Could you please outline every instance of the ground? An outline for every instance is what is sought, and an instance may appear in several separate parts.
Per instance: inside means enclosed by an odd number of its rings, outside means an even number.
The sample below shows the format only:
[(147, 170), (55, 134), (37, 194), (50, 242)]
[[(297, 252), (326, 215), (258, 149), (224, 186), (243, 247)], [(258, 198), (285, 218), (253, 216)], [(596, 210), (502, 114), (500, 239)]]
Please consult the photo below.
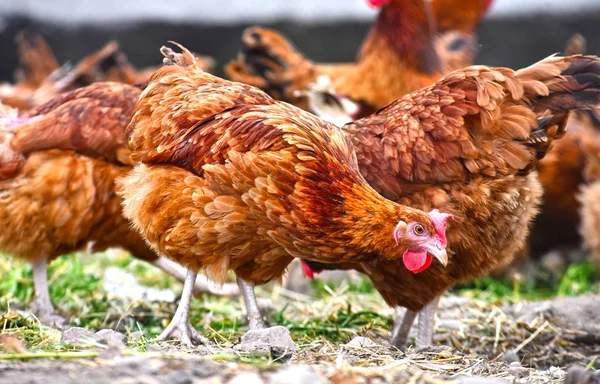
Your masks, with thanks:
[(0, 383), (46, 383), (51, 376), (53, 384), (89, 382), (94, 383), (309, 383), (330, 382), (338, 384), (400, 382), (423, 383), (461, 382), (563, 383), (568, 367), (579, 365), (591, 373), (600, 368), (600, 284), (593, 282), (593, 269), (587, 264), (573, 265), (563, 273), (545, 278), (545, 283), (514, 279), (511, 283), (486, 280), (457, 289), (443, 298), (436, 324), (435, 348), (399, 351), (387, 343), (395, 311), (388, 308), (366, 280), (358, 278), (330, 283), (314, 282), (310, 295), (288, 291), (278, 286), (260, 287), (258, 293), (270, 324), (288, 328), (298, 348), (294, 353), (256, 355), (243, 352), (238, 346), (246, 329), (240, 300), (207, 296), (195, 299), (192, 306), (193, 324), (214, 342), (211, 352), (204, 347), (186, 348), (175, 342), (158, 342), (156, 337), (175, 311), (176, 294), (182, 286), (154, 268), (117, 251), (91, 255), (83, 253), (64, 257), (54, 262), (50, 269), (51, 296), (62, 314), (71, 319), (63, 331), (43, 326), (26, 312), (33, 292), (30, 267), (7, 256), (0, 256), (0, 302), (8, 302), (0, 318)]

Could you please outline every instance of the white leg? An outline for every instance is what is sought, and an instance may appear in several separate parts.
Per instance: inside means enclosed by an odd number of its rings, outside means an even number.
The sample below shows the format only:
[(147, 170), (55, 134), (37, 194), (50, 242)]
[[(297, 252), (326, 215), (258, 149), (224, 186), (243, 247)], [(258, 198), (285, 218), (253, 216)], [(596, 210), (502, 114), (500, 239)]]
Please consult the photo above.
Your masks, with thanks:
[(237, 280), (240, 290), (242, 294), (246, 309), (248, 321), (249, 321), (249, 329), (252, 330), (264, 329), (266, 326), (263, 320), (259, 309), (254, 291), (254, 285), (245, 281), (238, 277)]
[(431, 346), (433, 343), (434, 323), (435, 315), (439, 302), (440, 298), (439, 296), (436, 298), (426, 306), (419, 312), (418, 331), (416, 346), (420, 348), (422, 347)]
[(159, 336), (159, 340), (165, 340), (171, 337), (179, 338), (182, 343), (188, 346), (193, 346), (192, 341), (198, 342), (210, 347), (210, 342), (191, 326), (189, 318), (189, 312), (193, 288), (196, 278), (197, 273), (191, 270), (188, 270), (185, 280), (180, 302), (171, 322)]
[(48, 275), (48, 263), (46, 258), (45, 258), (33, 263), (33, 273), (35, 292), (34, 306), (33, 310), (43, 323), (44, 322), (53, 325), (60, 325), (64, 324), (66, 320), (54, 313), (54, 308), (50, 299), (47, 273)]
[(413, 311), (407, 309), (403, 317), (401, 323), (398, 315), (397, 314), (394, 322), (395, 326), (393, 332), (391, 341), (392, 345), (399, 349), (403, 349), (405, 347), (408, 340), (408, 336), (417, 315), (417, 313)]
[[(210, 293), (219, 296), (238, 296), (240, 292), (237, 284), (227, 283), (222, 286), (219, 286), (213, 283), (204, 275), (198, 275), (193, 288), (193, 295), (200, 295), (206, 293)], [(182, 266), (164, 257), (161, 257), (153, 262), (154, 265), (171, 275), (180, 281), (185, 281), (186, 275), (186, 269)]]

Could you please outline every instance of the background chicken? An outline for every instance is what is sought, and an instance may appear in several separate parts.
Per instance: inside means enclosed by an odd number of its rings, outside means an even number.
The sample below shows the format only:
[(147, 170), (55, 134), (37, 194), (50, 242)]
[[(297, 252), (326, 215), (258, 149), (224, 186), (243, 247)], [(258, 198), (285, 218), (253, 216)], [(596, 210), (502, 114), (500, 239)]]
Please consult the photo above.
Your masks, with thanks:
[(50, 47), (41, 35), (25, 30), (17, 34), (15, 38), (19, 57), (19, 66), (15, 73), (15, 84), (0, 84), (0, 101), (5, 104), (11, 106), (21, 109), (27, 109), (31, 108), (31, 101), (35, 92), (38, 88), (49, 75), (59, 68), (58, 63)]
[[(593, 170), (594, 154), (593, 149), (597, 140), (595, 135), (599, 134), (597, 122), (598, 111), (579, 111), (570, 116), (565, 137), (553, 144), (552, 150), (539, 163), (537, 167), (539, 178), (544, 190), (543, 200), (539, 214), (533, 223), (530, 236), (526, 245), (510, 264), (501, 267), (493, 274), (500, 275), (519, 269), (522, 263), (530, 257), (537, 259), (552, 251), (558, 251), (560, 256), (556, 267), (564, 266), (578, 253), (582, 240), (580, 233), (581, 221), (580, 213), (585, 211), (578, 200), (579, 189), (588, 182), (594, 181)], [(586, 43), (585, 38), (576, 33), (567, 43), (564, 50), (566, 54), (584, 54)], [(590, 241), (594, 236), (590, 233), (585, 236)], [(584, 228), (594, 227), (592, 225), (584, 224)], [(586, 233), (588, 229), (583, 229), (581, 233)]]
[[(189, 268), (190, 282), (199, 270), (205, 270), (209, 278), (221, 283), (228, 269), (235, 271), (245, 300), (251, 331), (264, 327), (254, 296), (254, 285), (280, 279), (293, 256), (326, 263), (380, 259), (401, 259), (404, 266), (416, 272), (426, 269), (432, 261), (431, 254), (445, 264), (445, 231), (448, 215), (435, 211), (428, 213), (395, 204), (376, 193), (359, 174), (351, 143), (339, 128), (291, 105), (279, 102), (253, 87), (220, 79), (204, 72), (195, 65), (194, 57), (184, 48), (181, 55), (163, 47), (166, 65), (154, 75), (141, 97), (128, 130), (132, 158), (143, 163), (121, 182), (125, 214), (159, 252)], [(179, 331), (183, 342), (191, 344), (192, 340), (207, 342), (189, 324), (189, 289), (185, 289), (176, 317), (161, 337), (167, 337)]]
[[(60, 94), (98, 82), (107, 81), (119, 82), (132, 85), (143, 85), (157, 68), (153, 67), (137, 70), (129, 61), (126, 55), (120, 48), (116, 41), (111, 41), (102, 48), (79, 61), (76, 65), (66, 64), (59, 68), (50, 48), (41, 35), (25, 31), (16, 36), (16, 41), (19, 52), (20, 66), (15, 75), (16, 85), (3, 85), (0, 89), (0, 101), (5, 104), (22, 110), (26, 110), (38, 106)], [(199, 64), (205, 71), (210, 71), (214, 68), (215, 62), (211, 57), (197, 55)]]
[[(139, 88), (117, 83), (96, 83), (88, 87), (64, 94), (32, 110), (20, 114), (15, 110), (5, 107), (0, 122), (0, 217), (4, 229), (0, 232), (0, 250), (31, 262), (33, 266), (35, 289), (35, 301), (34, 308), (43, 321), (59, 324), (63, 320), (55, 315), (48, 292), (47, 273), (48, 262), (61, 255), (81, 249), (91, 242), (97, 251), (113, 247), (122, 247), (138, 258), (151, 262), (179, 278), (183, 278), (181, 268), (156, 255), (122, 215), (120, 198), (115, 193), (114, 179), (124, 176), (131, 168), (129, 154), (124, 144), (124, 131), (132, 115), (134, 105), (140, 94)], [(236, 286), (228, 285), (216, 293), (236, 294)], [(208, 291), (207, 281), (198, 280), (196, 292)]]
[[(367, 274), (389, 305), (409, 308), (394, 336), (394, 345), (402, 346), (417, 312), (421, 311), (417, 344), (426, 345), (432, 342), (433, 313), (440, 295), (456, 283), (484, 275), (508, 260), (523, 246), (529, 231), (529, 224), (537, 212), (542, 190), (534, 170), (554, 139), (564, 135), (569, 109), (596, 107), (600, 101), (600, 59), (593, 57), (570, 56), (566, 57), (551, 57), (517, 72), (505, 68), (471, 67), (454, 72), (431, 86), (407, 95), (371, 116), (346, 125), (344, 129), (353, 140), (361, 172), (372, 186), (383, 195), (400, 203), (424, 210), (436, 208), (454, 214), (455, 220), (449, 228), (448, 239), (452, 257), (448, 269), (439, 269), (437, 264), (419, 274), (412, 274), (395, 261), (384, 261), (344, 265)], [(313, 269), (317, 270), (325, 267), (312, 264)]]
[(446, 66), (436, 50), (437, 34), (456, 30), (469, 37), (492, 1), (472, 0), (463, 2), (436, 0), (430, 9), (426, 0), (393, 0), (370, 2), (383, 7), (375, 23), (362, 45), (355, 64), (316, 64), (307, 59), (286, 38), (274, 31), (263, 28), (251, 28), (245, 31), (242, 38), (245, 47), (237, 60), (226, 66), (226, 73), (232, 79), (259, 87), (275, 98), (290, 102), (305, 109), (310, 109), (308, 103), (298, 91), (306, 90), (322, 76), (330, 79), (331, 87), (339, 97), (345, 97), (357, 104), (356, 108), (347, 110), (352, 119), (365, 116), (408, 92), (427, 86), (443, 75)]

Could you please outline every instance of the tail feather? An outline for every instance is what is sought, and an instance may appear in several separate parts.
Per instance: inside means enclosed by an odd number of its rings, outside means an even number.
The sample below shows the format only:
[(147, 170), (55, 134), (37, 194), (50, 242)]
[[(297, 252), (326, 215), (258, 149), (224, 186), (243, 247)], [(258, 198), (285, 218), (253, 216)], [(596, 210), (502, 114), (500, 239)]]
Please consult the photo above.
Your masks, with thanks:
[(552, 56), (538, 63), (517, 72), (519, 78), (523, 81), (525, 90), (525, 97), (530, 100), (534, 111), (538, 114), (539, 127), (530, 134), (529, 144), (535, 149), (537, 158), (541, 159), (550, 148), (552, 140), (561, 138), (566, 132), (567, 122), (570, 110), (590, 110), (600, 106), (600, 58), (593, 56), (587, 56), (575, 55), (566, 57)]
[(35, 87), (39, 86), (47, 77), (59, 67), (59, 65), (50, 47), (41, 35), (27, 30), (23, 30), (16, 35), (15, 41), (17, 45), (19, 56), (20, 67), (17, 72), (16, 76), (18, 81), (26, 82)]
[(226, 66), (225, 71), (229, 78), (235, 81), (243, 82), (261, 88), (273, 97), (290, 102), (295, 101), (294, 91), (307, 88), (308, 84), (316, 79), (315, 65), (306, 58), (292, 42), (280, 33), (266, 28), (252, 27), (244, 31), (242, 38), (244, 46), (237, 59), (231, 62)]

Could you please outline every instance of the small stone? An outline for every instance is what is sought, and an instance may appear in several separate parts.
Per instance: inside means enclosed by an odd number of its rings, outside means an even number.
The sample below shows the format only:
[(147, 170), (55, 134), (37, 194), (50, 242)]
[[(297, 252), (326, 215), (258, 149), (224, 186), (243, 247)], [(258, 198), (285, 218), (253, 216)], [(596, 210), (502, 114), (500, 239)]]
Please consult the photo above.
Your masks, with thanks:
[(377, 346), (375, 342), (368, 338), (359, 336), (355, 336), (351, 341), (346, 344), (347, 346), (365, 348)]
[(529, 375), (529, 370), (521, 365), (519, 362), (513, 362), (512, 364), (511, 362), (508, 371), (511, 375), (518, 379), (525, 377)]
[(87, 329), (79, 327), (71, 327), (62, 334), (60, 342), (64, 344), (69, 344), (73, 345), (80, 344), (91, 344), (89, 343), (97, 341), (97, 336), (91, 331)]
[(291, 365), (280, 370), (272, 374), (269, 380), (269, 384), (316, 384), (325, 383), (326, 381), (317, 374), (311, 367), (304, 365)]
[(123, 334), (118, 332), (111, 329), (103, 329), (96, 332), (96, 340), (100, 343), (108, 345), (125, 345), (126, 336)]
[(178, 370), (173, 372), (168, 375), (165, 381), (170, 384), (191, 384), (194, 382), (194, 378), (192, 374), (183, 370)]
[(276, 326), (258, 330), (249, 330), (242, 338), (242, 343), (236, 346), (239, 351), (255, 355), (259, 355), (270, 356), (274, 358), (288, 358), (292, 356), (293, 352), (297, 350), (297, 347), (291, 338), (289, 330), (285, 327), (281, 326)]
[(503, 353), (501, 358), (502, 360), (503, 361), (509, 364), (513, 363), (515, 362), (520, 363), (520, 360), (517, 354), (512, 350), (511, 350)]
[(127, 344), (133, 345), (137, 344), (141, 341), (144, 336), (143, 330), (130, 333), (127, 337)]
[(263, 380), (258, 373), (254, 372), (244, 372), (237, 375), (231, 379), (228, 383), (229, 384), (264, 384)]

